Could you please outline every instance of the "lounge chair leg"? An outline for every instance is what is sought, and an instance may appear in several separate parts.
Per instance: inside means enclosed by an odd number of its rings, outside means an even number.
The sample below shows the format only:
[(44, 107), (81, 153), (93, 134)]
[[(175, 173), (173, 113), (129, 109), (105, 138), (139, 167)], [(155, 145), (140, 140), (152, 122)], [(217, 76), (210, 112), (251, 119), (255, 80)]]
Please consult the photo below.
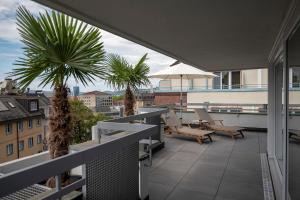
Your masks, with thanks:
[(235, 135), (232, 133), (231, 135), (232, 139), (236, 139)]
[(239, 131), (242, 137), (243, 139), (244, 137), (244, 135), (242, 131)]
[(211, 143), (212, 141), (213, 143), (212, 137), (209, 135), (207, 135), (207, 136)]
[(199, 144), (203, 144), (202, 138), (198, 137), (195, 139), (197, 140)]

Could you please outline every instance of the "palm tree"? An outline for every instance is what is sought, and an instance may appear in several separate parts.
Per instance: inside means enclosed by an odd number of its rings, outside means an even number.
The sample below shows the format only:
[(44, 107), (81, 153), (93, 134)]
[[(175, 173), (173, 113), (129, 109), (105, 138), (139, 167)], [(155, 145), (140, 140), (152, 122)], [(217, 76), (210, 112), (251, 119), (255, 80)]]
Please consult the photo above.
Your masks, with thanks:
[(106, 66), (108, 70), (107, 76), (105, 79), (108, 84), (114, 88), (119, 90), (122, 89), (126, 89), (124, 98), (125, 112), (124, 111), (125, 116), (134, 115), (134, 109), (135, 99), (133, 91), (136, 91), (139, 87), (144, 86), (149, 84), (150, 82), (148, 78), (148, 74), (150, 70), (149, 66), (145, 62), (147, 58), (147, 53), (140, 59), (136, 65), (130, 65), (125, 58), (115, 54), (108, 54), (106, 61)]
[(86, 86), (97, 78), (103, 78), (105, 73), (104, 67), (100, 67), (105, 58), (104, 54), (103, 45), (100, 41), (101, 36), (98, 28), (91, 27), (84, 23), (60, 13), (53, 11), (50, 13), (46, 12), (37, 16), (32, 15), (25, 7), (22, 6), (17, 9), (17, 27), (23, 43), (24, 56), (15, 62), (19, 67), (14, 69), (11, 73), (18, 81), (19, 86), (23, 89), (27, 88), (34, 80), (40, 80), (40, 86), (50, 85), (54, 90), (54, 96), (52, 102), (52, 112), (50, 118), (50, 132), (48, 140), (49, 150), (51, 158), (56, 158), (68, 154), (72, 127), (71, 122), (70, 108), (68, 100), (68, 94), (69, 90), (67, 84), (68, 80), (72, 78)]

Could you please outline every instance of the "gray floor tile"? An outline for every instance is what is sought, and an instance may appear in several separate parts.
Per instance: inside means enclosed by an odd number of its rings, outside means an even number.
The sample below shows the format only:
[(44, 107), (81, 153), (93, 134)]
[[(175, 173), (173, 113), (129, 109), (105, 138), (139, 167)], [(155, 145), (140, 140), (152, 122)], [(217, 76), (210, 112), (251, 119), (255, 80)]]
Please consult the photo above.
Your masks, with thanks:
[(176, 187), (176, 188), (172, 193), (167, 199), (168, 200), (213, 200), (214, 197), (206, 194), (201, 193), (197, 191), (195, 191), (180, 187)]
[(168, 185), (156, 183), (150, 182), (149, 185), (149, 198), (152, 200), (164, 200), (171, 191), (172, 191), (173, 187)]
[(264, 200), (263, 189), (261, 185), (254, 185), (243, 183), (238, 182), (234, 183), (230, 182), (222, 182), (219, 189), (217, 196), (219, 198), (235, 200)]
[(150, 195), (151, 200), (176, 199), (191, 200), (195, 199), (238, 200), (243, 199), (256, 200), (263, 199), (263, 192), (261, 175), (260, 156), (260, 152), (265, 151), (267, 142), (265, 133), (245, 132), (245, 139), (238, 139), (234, 140), (229, 137), (217, 135), (213, 135), (214, 142), (209, 144), (200, 145), (195, 141), (172, 137), (166, 138), (166, 147), (160, 151), (166, 151), (166, 153), (159, 153), (154, 155), (153, 166), (149, 179)]

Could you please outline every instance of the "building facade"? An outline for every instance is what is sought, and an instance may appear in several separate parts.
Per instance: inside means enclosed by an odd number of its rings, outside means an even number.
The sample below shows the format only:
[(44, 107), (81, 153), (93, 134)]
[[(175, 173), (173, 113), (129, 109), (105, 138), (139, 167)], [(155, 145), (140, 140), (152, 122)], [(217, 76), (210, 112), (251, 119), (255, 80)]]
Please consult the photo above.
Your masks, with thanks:
[(93, 92), (88, 92), (78, 96), (78, 100), (82, 101), (84, 104), (84, 105), (88, 107), (95, 112), (106, 112), (110, 111), (110, 107), (112, 106), (112, 95), (110, 95), (110, 94), (98, 91), (91, 91)]
[(135, 105), (137, 109), (139, 108), (152, 106), (154, 103), (154, 97), (155, 97), (153, 92), (146, 90), (139, 90), (135, 95), (136, 105)]
[(20, 158), (38, 153), (43, 151), (44, 141), (44, 133), (42, 121), (44, 117), (43, 111), (39, 107), (39, 100), (33, 97), (19, 96), (13, 96), (1, 95), (0, 98), (0, 163)]
[(80, 90), (79, 86), (74, 86), (73, 89), (73, 95), (74, 97), (78, 97), (80, 94)]
[[(221, 104), (255, 104), (268, 105), (268, 69), (263, 68), (261, 69), (255, 69), (235, 71), (230, 71), (214, 72), (218, 77), (207, 79), (203, 78), (201, 79), (183, 80), (183, 102), (190, 108), (198, 107), (204, 103)], [(178, 103), (179, 101), (180, 79), (170, 79), (168, 80), (161, 80), (155, 94), (155, 104), (160, 105), (163, 103), (169, 103), (173, 102)], [(300, 76), (299, 70), (295, 68), (291, 68), (289, 71), (289, 86), (291, 89), (290, 95), (295, 99), (300, 98)]]

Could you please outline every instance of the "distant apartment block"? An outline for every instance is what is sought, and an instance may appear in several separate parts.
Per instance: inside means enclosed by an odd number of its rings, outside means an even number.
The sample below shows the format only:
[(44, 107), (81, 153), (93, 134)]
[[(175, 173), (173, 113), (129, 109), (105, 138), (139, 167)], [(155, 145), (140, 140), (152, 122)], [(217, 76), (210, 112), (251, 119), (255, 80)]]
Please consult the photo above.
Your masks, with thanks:
[[(262, 69), (257, 69), (234, 71), (230, 71), (214, 72), (218, 77), (211, 79), (204, 79), (206, 78), (199, 79), (183, 80), (182, 90), (184, 91), (183, 96), (183, 103), (186, 103), (190, 108), (197, 107), (197, 104), (210, 103), (237, 104), (235, 103), (244, 104), (268, 104), (268, 90), (267, 86), (268, 80), (268, 70), (264, 68)], [(167, 80), (161, 80), (158, 87), (155, 91), (155, 104), (159, 105), (163, 104), (167, 104), (172, 102), (179, 103), (180, 79), (169, 79)], [(299, 69), (295, 68), (289, 70), (290, 82), (290, 88), (292, 88), (291, 95), (296, 98), (300, 98), (300, 74)]]
[(0, 95), (0, 163), (35, 154), (43, 151), (44, 132), (42, 122), (44, 114), (42, 110), (40, 110), (38, 98), (34, 97)]
[(135, 94), (136, 106), (136, 108), (147, 107), (152, 106), (154, 103), (154, 95), (151, 91), (145, 90), (140, 90), (139, 92)]
[(98, 91), (91, 91), (93, 92), (88, 92), (78, 96), (78, 99), (84, 103), (84, 105), (88, 107), (95, 112), (105, 112), (110, 111), (110, 107), (112, 106), (112, 95), (110, 95), (110, 94)]
[(73, 95), (74, 97), (78, 97), (80, 94), (80, 90), (79, 86), (74, 86), (73, 89)]

